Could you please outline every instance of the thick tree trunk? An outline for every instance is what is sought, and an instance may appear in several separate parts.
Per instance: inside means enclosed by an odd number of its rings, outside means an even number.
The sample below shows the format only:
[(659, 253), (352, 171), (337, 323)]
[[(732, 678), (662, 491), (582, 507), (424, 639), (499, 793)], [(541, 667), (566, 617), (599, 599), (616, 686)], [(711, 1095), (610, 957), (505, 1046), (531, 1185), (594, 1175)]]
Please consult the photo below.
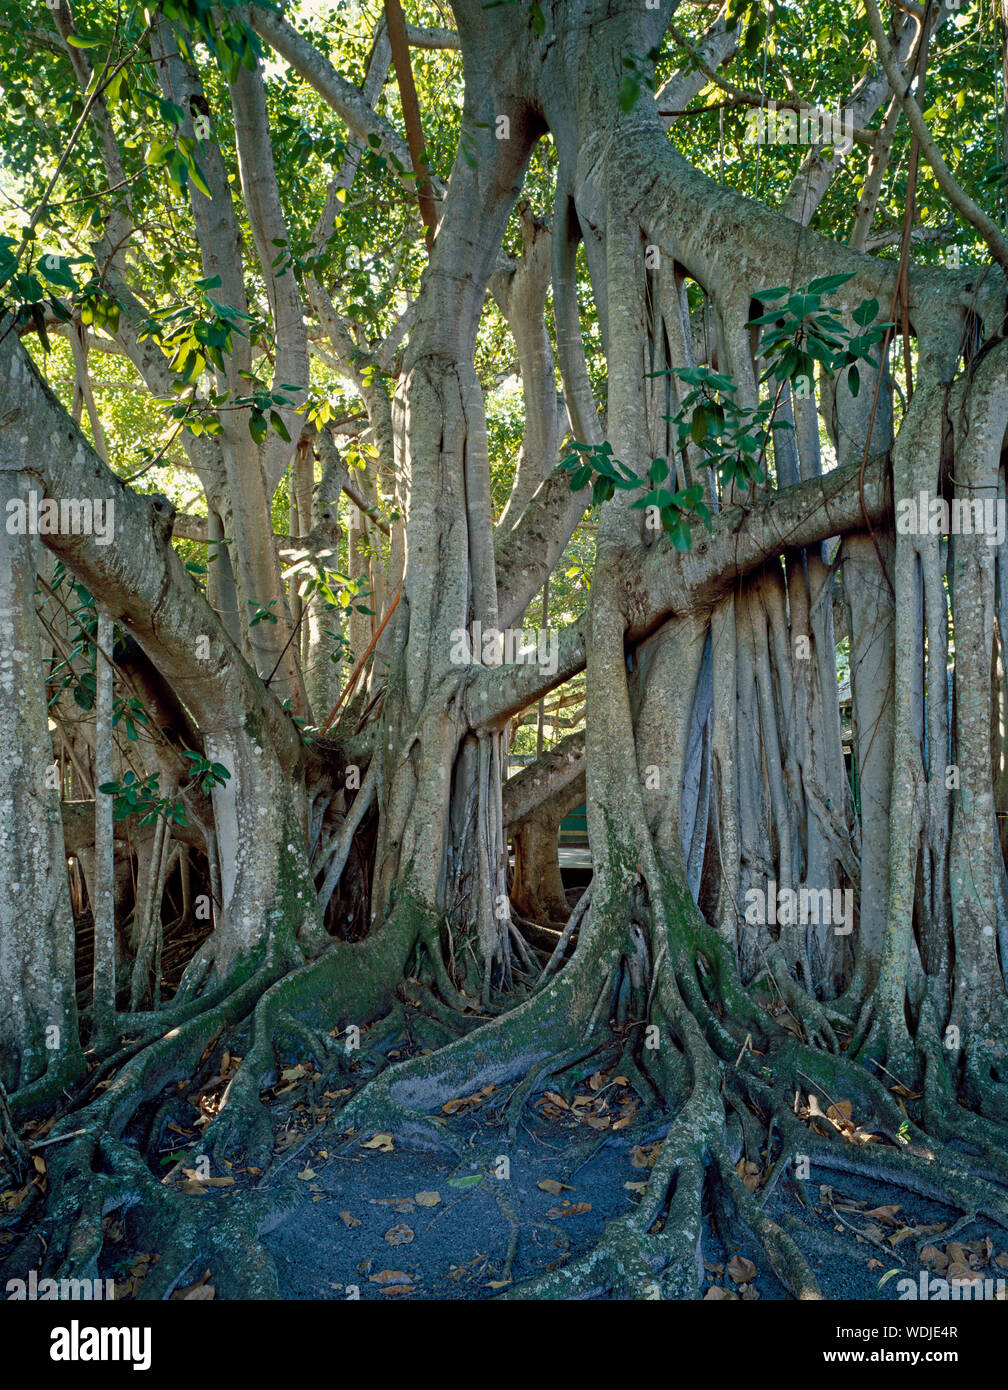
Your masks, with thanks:
[(53, 777), (54, 766), (34, 596), (36, 579), (35, 540), (12, 532), (8, 503), (25, 501), (31, 483), (17, 471), (18, 461), (9, 429), (0, 456), (0, 703), (0, 759), (4, 768), (0, 805), (0, 1082), (13, 1092), (44, 1078), (58, 1091), (83, 1071), (74, 988), (74, 930), (67, 877), (58, 786)]

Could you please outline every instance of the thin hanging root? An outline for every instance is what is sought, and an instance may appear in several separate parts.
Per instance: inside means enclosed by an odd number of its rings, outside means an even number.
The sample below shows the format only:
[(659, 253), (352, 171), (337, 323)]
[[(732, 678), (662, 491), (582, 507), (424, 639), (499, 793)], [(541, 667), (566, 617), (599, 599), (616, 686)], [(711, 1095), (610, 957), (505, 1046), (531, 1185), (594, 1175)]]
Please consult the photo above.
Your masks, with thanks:
[(560, 968), (572, 937), (584, 918), (591, 904), (592, 896), (592, 884), (589, 884), (571, 913), (563, 930), (544, 969), (539, 988), (543, 987), (547, 982)]
[(534, 978), (540, 974), (542, 969), (539, 963), (531, 953), (522, 935), (513, 921), (509, 917), (508, 922), (510, 936), (526, 969)]
[[(432, 930), (425, 933), (423, 938), (434, 973), (437, 988), (445, 1004), (460, 1014), (477, 1007), (477, 1001), (462, 994), (451, 981), (445, 963), (438, 931)], [(479, 1005), (480, 1010), (485, 1013), (499, 1014), (504, 1011), (503, 1006), (494, 1004), (489, 1000), (488, 991), (484, 988)]]

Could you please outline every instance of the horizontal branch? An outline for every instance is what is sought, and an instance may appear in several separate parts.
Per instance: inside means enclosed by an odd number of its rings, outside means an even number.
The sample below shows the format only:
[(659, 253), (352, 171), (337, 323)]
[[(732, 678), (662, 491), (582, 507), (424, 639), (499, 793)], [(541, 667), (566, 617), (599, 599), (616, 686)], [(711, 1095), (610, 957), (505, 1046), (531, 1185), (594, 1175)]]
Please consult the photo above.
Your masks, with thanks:
[[(870, 460), (865, 470), (863, 504), (859, 486), (860, 466), (855, 463), (797, 484), (749, 506), (727, 508), (714, 518), (711, 535), (695, 525), (691, 551), (679, 553), (666, 536), (626, 557), (621, 602), (628, 644), (638, 644), (673, 614), (682, 615), (710, 607), (727, 594), (735, 582), (773, 556), (864, 528), (865, 514), (872, 523), (884, 523), (891, 515), (892, 505), (887, 486), (887, 456), (879, 455)], [(466, 711), (472, 728), (495, 726), (584, 669), (590, 613), (558, 636), (556, 669), (535, 663), (471, 668), (466, 695)]]
[(503, 788), (503, 818), (506, 826), (516, 825), (540, 808), (548, 799), (570, 786), (585, 771), (585, 751), (584, 732), (580, 731), (567, 736), (554, 747), (505, 781)]
[(171, 547), (173, 509), (165, 497), (139, 495), (131, 490), (103, 462), (43, 379), (6, 321), (0, 330), (0, 470), (16, 473), (38, 485), (44, 497), (69, 502), (100, 502), (113, 535), (62, 531), (41, 538), (136, 640), (203, 730), (223, 727), (221, 721), (233, 722), (250, 716), (269, 731), (274, 748), (290, 766), (300, 757), (300, 739), (293, 724), (229, 638), (221, 622)]

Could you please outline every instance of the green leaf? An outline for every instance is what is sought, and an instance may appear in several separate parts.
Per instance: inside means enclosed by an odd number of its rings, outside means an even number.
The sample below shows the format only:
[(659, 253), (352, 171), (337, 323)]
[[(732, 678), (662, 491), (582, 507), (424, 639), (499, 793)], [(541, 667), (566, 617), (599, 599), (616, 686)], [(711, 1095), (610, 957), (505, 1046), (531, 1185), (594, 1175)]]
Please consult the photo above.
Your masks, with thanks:
[(809, 294), (830, 294), (854, 278), (854, 272), (822, 277), (812, 281), (806, 288)]
[(190, 155), (186, 162), (190, 179), (197, 189), (208, 198), (212, 198), (212, 192), (201, 170), (193, 158)]
[(853, 310), (853, 320), (859, 326), (866, 329), (875, 319), (879, 312), (880, 305), (877, 299), (873, 298), (864, 301)]

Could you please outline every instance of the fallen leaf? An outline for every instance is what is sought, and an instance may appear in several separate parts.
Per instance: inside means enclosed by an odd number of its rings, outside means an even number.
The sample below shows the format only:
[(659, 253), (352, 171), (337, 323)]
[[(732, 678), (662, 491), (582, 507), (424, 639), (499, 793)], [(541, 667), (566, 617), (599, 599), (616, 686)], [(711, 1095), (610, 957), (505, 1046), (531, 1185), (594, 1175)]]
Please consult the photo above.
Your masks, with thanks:
[(414, 1232), (410, 1227), (402, 1223), (400, 1223), (388, 1230), (385, 1234), (384, 1239), (389, 1244), (395, 1246), (411, 1243), (414, 1238)]
[(418, 1206), (428, 1208), (437, 1205), (441, 1200), (440, 1194), (434, 1190), (430, 1192), (420, 1192), (416, 1194), (415, 1200)]
[(381, 1285), (412, 1284), (414, 1277), (402, 1271), (386, 1269), (370, 1276), (370, 1281)]
[(714, 1284), (706, 1292), (704, 1296), (704, 1301), (724, 1301), (728, 1300), (737, 1301), (738, 1295), (733, 1291)]
[(315, 1178), (316, 1174), (310, 1167), (307, 1167), (296, 1174), (299, 1180), (306, 1181)]
[(907, 1238), (915, 1235), (915, 1231), (909, 1227), (902, 1227), (888, 1237), (889, 1243), (894, 1247)]
[(750, 1281), (757, 1275), (757, 1269), (754, 1263), (746, 1258), (736, 1254), (727, 1264), (726, 1271), (733, 1282), (740, 1285)]
[(352, 1216), (349, 1211), (342, 1211), (338, 1214), (346, 1227), (357, 1227), (362, 1224), (360, 1220)]
[(207, 1284), (199, 1284), (183, 1290), (179, 1290), (172, 1294), (172, 1300), (193, 1301), (209, 1301), (215, 1299), (215, 1289), (213, 1285)]
[(568, 1204), (549, 1209), (546, 1213), (547, 1218), (552, 1219), (557, 1219), (564, 1217), (579, 1215), (592, 1210), (591, 1203), (581, 1202), (574, 1204)]
[[(207, 1301), (215, 1299), (215, 1288), (209, 1281), (211, 1270), (207, 1269), (199, 1281), (187, 1287), (177, 1289), (170, 1295), (170, 1301)], [(142, 1258), (149, 1259), (149, 1256)]]
[(494, 1092), (495, 1088), (494, 1084), (488, 1084), (479, 1091), (467, 1097), (450, 1100), (442, 1105), (442, 1113), (450, 1116), (462, 1110), (476, 1106)]
[(537, 1188), (557, 1197), (564, 1190), (574, 1190), (570, 1186), (554, 1179), (546, 1179), (537, 1183)]
[(362, 1147), (366, 1149), (377, 1150), (384, 1153), (394, 1152), (393, 1134), (387, 1133), (376, 1133), (373, 1137), (363, 1143)]
[(865, 1213), (866, 1217), (875, 1218), (886, 1222), (893, 1225), (897, 1224), (896, 1214), (902, 1209), (899, 1205), (888, 1205), (884, 1206), (879, 1206), (870, 1210)]

